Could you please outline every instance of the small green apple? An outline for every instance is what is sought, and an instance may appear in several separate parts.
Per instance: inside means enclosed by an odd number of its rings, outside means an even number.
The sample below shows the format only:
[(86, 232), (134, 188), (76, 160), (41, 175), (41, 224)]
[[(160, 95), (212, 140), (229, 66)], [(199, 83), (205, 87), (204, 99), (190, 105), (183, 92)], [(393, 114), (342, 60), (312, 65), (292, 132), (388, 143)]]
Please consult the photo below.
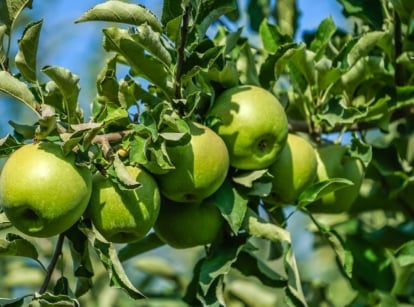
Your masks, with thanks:
[(138, 167), (127, 166), (127, 170), (131, 177), (141, 184), (138, 188), (132, 189), (120, 188), (118, 184), (98, 173), (93, 176), (93, 189), (86, 215), (90, 218), (93, 224), (98, 231), (106, 240), (116, 243), (127, 243), (140, 240), (147, 234), (154, 224), (159, 212), (160, 204), (160, 194), (158, 186), (154, 178), (146, 171)]
[(220, 237), (223, 229), (224, 221), (221, 215), (220, 211), (216, 206), (213, 200), (209, 198), (200, 203), (177, 203), (167, 199), (163, 199), (159, 216), (154, 226), (154, 230), (161, 240), (174, 248), (181, 249), (210, 244)]
[(315, 151), (311, 144), (308, 141), (301, 137), (293, 134), (289, 134), (286, 146), (283, 149), (277, 161), (269, 167), (269, 173), (273, 175), (271, 192), (269, 196), (263, 199), (265, 203), (276, 205), (283, 204), (292, 204), (298, 197), (316, 178), (317, 164), (317, 159)]
[(59, 145), (45, 142), (41, 143), (23, 145), (11, 155), (5, 164), (0, 177), (0, 204), (11, 223), (19, 230), (28, 235), (36, 237), (50, 237), (65, 231), (78, 221), (86, 209), (91, 193), (92, 177), (88, 168), (75, 166), (75, 154), (64, 155)]
[(348, 210), (357, 197), (364, 177), (364, 167), (362, 163), (359, 159), (349, 157), (347, 154), (347, 148), (340, 145), (330, 145), (318, 148), (317, 153), (318, 160), (317, 175), (317, 181), (322, 181), (334, 178), (344, 178), (349, 180), (355, 184), (327, 194), (315, 202), (308, 205), (307, 207), (310, 212), (319, 213), (340, 213)]
[(229, 166), (229, 157), (227, 149), (222, 139), (213, 131), (207, 127), (198, 123), (192, 122), (188, 122), (192, 139), (187, 144), (183, 145), (167, 147), (168, 154), (175, 168), (167, 173), (156, 175), (159, 185), (161, 193), (168, 199), (178, 202), (198, 202), (213, 194), (221, 185), (225, 181)]
[(217, 98), (208, 114), (208, 120), (210, 121), (212, 129), (224, 140), (228, 149), (230, 157), (230, 165), (238, 169), (249, 170), (262, 169), (266, 168), (275, 162), (286, 143), (288, 132), (288, 120), (284, 109), (278, 99), (272, 94), (266, 90), (256, 86), (244, 85), (231, 88), (225, 91)]

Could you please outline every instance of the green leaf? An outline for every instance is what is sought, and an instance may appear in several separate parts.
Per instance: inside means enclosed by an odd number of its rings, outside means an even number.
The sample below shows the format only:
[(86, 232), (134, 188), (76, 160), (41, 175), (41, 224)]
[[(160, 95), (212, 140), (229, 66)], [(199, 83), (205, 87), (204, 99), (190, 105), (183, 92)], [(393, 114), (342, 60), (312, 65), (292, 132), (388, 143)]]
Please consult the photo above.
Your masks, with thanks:
[(36, 248), (32, 243), (25, 239), (17, 235), (12, 233), (8, 233), (5, 240), (0, 238), (0, 255), (5, 256), (14, 256), (27, 257), (32, 259), (41, 264), (38, 259), (39, 255)]
[(19, 50), (16, 55), (15, 59), (15, 63), (24, 78), (31, 83), (35, 83), (37, 79), (37, 54), (40, 32), (42, 27), (43, 21), (41, 20), (30, 24), (25, 28), (22, 37), (19, 41)]
[(287, 280), (272, 269), (263, 261), (259, 257), (255, 255), (251, 252), (246, 250), (242, 250), (239, 254), (236, 261), (233, 266), (233, 267), (239, 271), (245, 276), (254, 276), (258, 278), (264, 285), (275, 288), (281, 288), (287, 286)]
[(153, 231), (144, 238), (136, 242), (130, 243), (121, 248), (118, 253), (119, 260), (122, 262), (141, 254), (159, 247), (165, 245), (165, 244)]
[(25, 139), (31, 139), (35, 136), (35, 132), (36, 128), (34, 125), (30, 125), (20, 124), (16, 123), (11, 120), (8, 122), (11, 127), (13, 127), (15, 135), (23, 137)]
[(138, 26), (146, 23), (152, 27), (155, 31), (162, 32), (162, 26), (160, 22), (153, 13), (143, 6), (135, 4), (128, 3), (120, 1), (107, 1), (99, 4), (90, 9), (81, 16), (75, 23), (90, 21), (102, 21), (123, 23), (130, 24)]
[(131, 67), (131, 73), (134, 75), (141, 76), (160, 88), (168, 97), (172, 97), (172, 87), (168, 83), (169, 75), (163, 64), (154, 58), (146, 54), (145, 49), (140, 46), (128, 32), (129, 31), (117, 28), (108, 28), (103, 30), (105, 37), (104, 46), (107, 51), (114, 51), (121, 55), (128, 63)]
[(124, 187), (128, 189), (133, 189), (137, 188), (141, 186), (141, 184), (134, 179), (129, 173), (126, 166), (125, 166), (121, 160), (118, 155), (115, 155), (113, 163), (117, 178), (122, 185)]
[(162, 13), (161, 22), (165, 25), (166, 25), (170, 22), (183, 14), (183, 9), (180, 1), (180, 5), (178, 5), (176, 0), (164, 0), (163, 2)]
[(19, 143), (16, 139), (9, 135), (6, 135), (6, 136), (0, 139), (0, 157), (6, 157), (23, 145), (24, 144)]
[(408, 266), (414, 264), (414, 240), (406, 243), (400, 247), (396, 253), (396, 257), (399, 264), (399, 265), (403, 267)]
[(346, 17), (353, 16), (360, 18), (364, 21), (370, 24), (378, 29), (382, 26), (384, 21), (383, 18), (383, 9), (382, 4), (380, 0), (372, 0), (368, 1), (364, 0), (337, 0), (342, 4), (344, 13)]
[(358, 137), (354, 134), (353, 137), (351, 141), (351, 146), (349, 152), (351, 157), (354, 158), (360, 159), (361, 161), (364, 165), (366, 168), (370, 163), (371, 161), (373, 156), (372, 147), (364, 142)]
[(7, 60), (7, 56), (6, 54), (7, 46), (6, 48), (4, 47), (5, 37), (7, 29), (7, 26), (4, 24), (0, 24), (0, 63), (2, 66), (4, 62), (5, 64)]
[(198, 39), (203, 40), (207, 31), (211, 24), (217, 20), (220, 17), (237, 9), (236, 0), (223, 0), (219, 1), (215, 0), (205, 0), (200, 2), (198, 9), (197, 18), (196, 20)]
[(24, 9), (27, 8), (32, 8), (32, 0), (1, 0), (0, 3), (0, 23), (6, 24), (7, 28), (6, 33), (10, 36), (12, 30), (14, 26), (14, 24), (16, 20)]
[(139, 45), (153, 55), (153, 57), (163, 64), (168, 68), (172, 61), (171, 55), (162, 42), (160, 33), (153, 31), (151, 27), (146, 24), (144, 24), (138, 27), (138, 33), (132, 36)]
[(5, 71), (0, 71), (0, 91), (22, 102), (31, 109), (39, 116), (38, 108), (38, 104), (34, 96), (28, 87), (24, 82), (20, 81), (9, 73)]
[(327, 194), (354, 184), (352, 181), (342, 178), (331, 178), (331, 179), (315, 183), (310, 186), (303, 191), (300, 195), (298, 199), (297, 205), (299, 208), (303, 208), (309, 204), (315, 201), (323, 196)]
[(287, 277), (288, 284), (285, 291), (286, 295), (285, 300), (289, 307), (290, 306), (298, 307), (299, 306), (304, 307), (308, 306), (302, 289), (300, 277), (295, 258), (292, 251), (292, 247), (289, 243), (285, 250), (283, 262)]
[(387, 34), (386, 32), (378, 31), (373, 31), (365, 34), (360, 38), (358, 40), (352, 48), (347, 55), (347, 65), (352, 66), (356, 64), (360, 59), (368, 55), (371, 50), (377, 45), (380, 40), (384, 38)]
[(319, 60), (323, 54), (324, 54), (326, 49), (329, 44), (332, 37), (335, 34), (336, 30), (336, 26), (332, 18), (333, 17), (328, 17), (321, 22), (315, 34), (315, 36), (310, 45), (310, 50), (311, 50), (316, 53), (315, 60)]
[(0, 298), (0, 306), (5, 307), (18, 307), (23, 306), (25, 298), (26, 297), (30, 296), (29, 295), (25, 296), (16, 298)]
[(274, 54), (278, 51), (280, 47), (288, 43), (292, 43), (292, 38), (288, 35), (282, 34), (277, 26), (271, 24), (265, 19), (261, 24), (259, 29), (259, 33), (262, 41), (264, 49), (269, 53)]
[(55, 83), (59, 89), (63, 97), (64, 108), (69, 124), (76, 124), (82, 122), (82, 120), (78, 111), (79, 106), (78, 103), (78, 99), (80, 88), (78, 84), (79, 80), (79, 77), (75, 75), (70, 71), (61, 67), (47, 66), (42, 68), (42, 72), (51, 78)]
[(233, 233), (237, 233), (242, 225), (247, 209), (248, 199), (237, 191), (232, 185), (229, 181), (225, 181), (219, 189), (214, 193), (212, 197), (216, 205), (220, 210), (222, 215), (229, 225)]
[(313, 215), (309, 213), (309, 216), (314, 224), (317, 228), (320, 233), (327, 239), (335, 254), (337, 262), (340, 268), (344, 275), (351, 279), (353, 274), (353, 256), (352, 254), (345, 244), (343, 240), (337, 232), (333, 229), (327, 225), (323, 224), (315, 219)]
[(203, 259), (200, 267), (199, 284), (202, 297), (206, 296), (212, 285), (222, 276), (226, 275), (230, 270), (232, 266), (237, 260), (238, 255), (244, 247), (246, 238), (240, 235), (227, 240), (221, 245), (216, 247), (209, 256)]
[(254, 212), (250, 209), (248, 209), (246, 214), (244, 223), (244, 227), (249, 234), (256, 237), (265, 239), (274, 242), (283, 242), (291, 245), (291, 240), (290, 233), (286, 230), (274, 224), (265, 221), (261, 218)]
[(78, 300), (67, 295), (56, 295), (49, 292), (45, 292), (47, 293), (40, 294), (36, 293), (33, 298), (32, 303), (35, 302), (39, 304), (41, 305), (39, 306), (69, 306), (80, 307), (80, 304)]
[(124, 290), (134, 299), (141, 299), (145, 297), (131, 282), (125, 272), (120, 261), (119, 261), (115, 247), (111, 244), (106, 243), (96, 240), (94, 241), (94, 247), (98, 253), (100, 258), (108, 273), (110, 280), (110, 286), (120, 288)]

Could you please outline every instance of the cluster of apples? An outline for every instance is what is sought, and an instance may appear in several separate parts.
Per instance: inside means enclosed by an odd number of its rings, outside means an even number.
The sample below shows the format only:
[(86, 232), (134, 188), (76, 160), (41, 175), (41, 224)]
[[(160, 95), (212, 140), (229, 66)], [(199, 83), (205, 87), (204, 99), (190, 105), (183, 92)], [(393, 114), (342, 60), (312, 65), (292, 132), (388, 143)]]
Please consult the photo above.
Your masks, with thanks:
[(138, 166), (128, 166), (127, 170), (130, 176), (142, 185), (134, 189), (124, 189), (99, 172), (93, 175), (87, 168), (75, 166), (73, 153), (64, 157), (59, 145), (45, 142), (25, 145), (14, 152), (5, 164), (0, 177), (0, 204), (12, 224), (22, 232), (32, 236), (47, 237), (64, 232), (83, 216), (90, 218), (95, 228), (106, 240), (116, 243), (125, 243), (140, 240), (152, 229), (165, 243), (177, 248), (185, 248), (212, 243), (223, 233), (224, 220), (215, 202), (214, 194), (222, 185), (228, 176), (230, 168), (241, 171), (251, 171), (265, 169), (273, 176), (271, 193), (262, 199), (264, 203), (271, 206), (293, 204), (304, 190), (314, 182), (339, 177), (350, 179), (355, 185), (328, 194), (309, 206), (310, 210), (317, 212), (334, 213), (347, 210), (358, 195), (364, 172), (361, 162), (346, 155), (347, 149), (337, 144), (315, 149), (306, 139), (288, 132), (288, 121), (284, 108), (273, 94), (259, 87), (244, 85), (225, 90), (217, 99), (207, 115), (207, 125), (195, 122), (188, 122), (191, 138), (187, 144), (167, 148), (168, 155), (176, 168), (164, 174), (153, 174)]

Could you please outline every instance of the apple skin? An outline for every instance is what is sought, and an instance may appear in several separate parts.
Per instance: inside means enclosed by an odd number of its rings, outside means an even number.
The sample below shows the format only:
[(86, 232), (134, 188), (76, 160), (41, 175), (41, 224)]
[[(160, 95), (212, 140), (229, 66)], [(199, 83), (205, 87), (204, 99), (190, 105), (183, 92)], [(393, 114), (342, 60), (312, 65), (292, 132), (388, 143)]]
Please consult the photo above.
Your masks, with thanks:
[(86, 208), (91, 194), (92, 176), (88, 168), (75, 166), (75, 154), (64, 156), (60, 146), (55, 143), (41, 143), (24, 145), (14, 152), (5, 163), (0, 179), (0, 203), (7, 217), (16, 228), (27, 235), (35, 237), (50, 237), (64, 232), (77, 222), (84, 212)]
[(224, 220), (213, 199), (209, 198), (200, 203), (179, 203), (171, 201), (167, 199), (162, 199), (161, 209), (157, 220), (154, 226), (154, 230), (163, 242), (177, 249), (182, 249), (209, 244), (220, 238), (223, 230)]
[(317, 159), (315, 151), (311, 144), (308, 141), (301, 137), (293, 134), (289, 134), (286, 146), (283, 149), (277, 161), (270, 166), (268, 171), (273, 177), (271, 194), (263, 199), (266, 204), (279, 205), (291, 204), (296, 201), (298, 197), (316, 178), (317, 166)]
[(218, 96), (207, 116), (208, 121), (211, 123), (211, 127), (225, 142), (229, 152), (230, 158), (230, 165), (236, 168), (244, 170), (253, 170), (266, 168), (275, 162), (286, 143), (288, 132), (288, 121), (284, 108), (275, 96), (266, 90), (257, 86), (243, 85), (228, 89)]
[(127, 166), (127, 171), (141, 186), (134, 189), (121, 189), (118, 184), (98, 173), (93, 176), (93, 189), (89, 205), (86, 211), (86, 216), (90, 218), (95, 228), (107, 241), (115, 243), (127, 243), (140, 240), (148, 233), (154, 224), (159, 212), (160, 206), (160, 194), (158, 186), (154, 178), (149, 173), (142, 169), (137, 167)]
[(317, 153), (318, 160), (317, 175), (317, 181), (322, 181), (333, 178), (344, 178), (352, 181), (355, 185), (343, 188), (327, 194), (315, 202), (308, 205), (307, 208), (310, 212), (317, 213), (339, 213), (348, 211), (352, 204), (357, 198), (364, 178), (365, 172), (362, 162), (358, 159), (352, 158), (346, 155), (347, 149), (346, 147), (339, 145), (329, 145), (327, 146), (318, 148)]
[(207, 127), (198, 123), (192, 122), (188, 122), (192, 139), (185, 145), (167, 147), (168, 154), (175, 168), (167, 173), (155, 175), (157, 180), (162, 194), (169, 199), (178, 202), (199, 202), (213, 194), (219, 188), (226, 178), (229, 167), (229, 157), (227, 149), (222, 139), (213, 131)]

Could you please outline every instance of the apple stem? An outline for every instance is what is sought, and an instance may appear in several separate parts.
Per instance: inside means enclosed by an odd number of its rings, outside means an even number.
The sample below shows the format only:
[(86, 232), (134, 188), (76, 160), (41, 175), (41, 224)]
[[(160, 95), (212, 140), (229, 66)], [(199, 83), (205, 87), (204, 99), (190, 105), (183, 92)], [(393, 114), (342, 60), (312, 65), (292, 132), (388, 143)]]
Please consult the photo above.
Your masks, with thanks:
[(48, 287), (52, 275), (54, 271), (59, 258), (62, 254), (62, 250), (65, 236), (64, 234), (60, 234), (51, 260), (47, 268), (46, 275), (44, 280), (38, 292), (40, 294), (41, 294), (45, 293)]

